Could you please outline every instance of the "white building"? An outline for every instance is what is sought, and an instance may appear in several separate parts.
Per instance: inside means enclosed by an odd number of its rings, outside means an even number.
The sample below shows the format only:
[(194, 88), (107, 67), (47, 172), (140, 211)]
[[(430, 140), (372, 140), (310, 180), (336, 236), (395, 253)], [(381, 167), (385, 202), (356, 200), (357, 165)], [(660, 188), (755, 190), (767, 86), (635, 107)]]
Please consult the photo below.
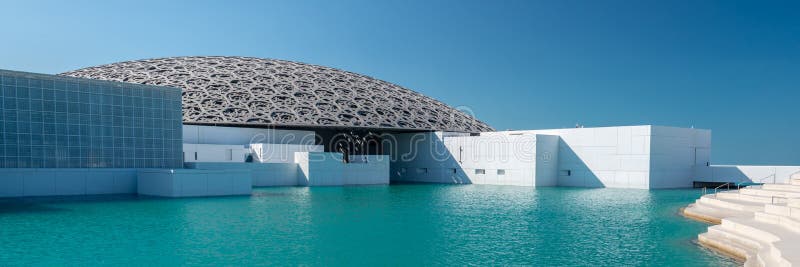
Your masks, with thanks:
[[(0, 95), (3, 101), (25, 104), (31, 102), (16, 91), (34, 89), (28, 97), (56, 97), (50, 90), (80, 94), (97, 93), (96, 97), (77, 98), (94, 117), (88, 135), (44, 135), (45, 131), (29, 132), (32, 127), (54, 127), (65, 122), (55, 116), (3, 117), (14, 125), (31, 125), (26, 127), (5, 127), (0, 159), (0, 197), (126, 193), (185, 196), (250, 194), (247, 186), (293, 186), (385, 184), (392, 182), (466, 183), (528, 186), (557, 186), (635, 188), (639, 189), (691, 187), (695, 182), (783, 182), (800, 168), (793, 166), (717, 166), (710, 164), (711, 131), (657, 126), (635, 126), (494, 132), (491, 126), (462, 111), (409, 89), (370, 77), (323, 66), (288, 61), (242, 57), (177, 57), (113, 63), (52, 76), (0, 71), (0, 86), (16, 93)], [(121, 81), (182, 87), (176, 88), (133, 85)], [(113, 118), (123, 113), (135, 116), (129, 122)], [(37, 112), (53, 112), (52, 105), (37, 106)], [(13, 106), (6, 105), (7, 114), (17, 114)], [(61, 105), (73, 104), (61, 97)]]
[(692, 187), (694, 182), (763, 182), (762, 177), (771, 177), (770, 182), (786, 181), (790, 175), (800, 170), (798, 166), (711, 166), (711, 131), (707, 130), (656, 126), (638, 126), (487, 132), (476, 135), (443, 133), (412, 133), (400, 135), (397, 139), (398, 148), (392, 152), (392, 180), (408, 182), (494, 184), (507, 185), (593, 187), (655, 189)]
[(382, 149), (386, 155), (349, 155), (347, 162), (341, 152), (324, 152), (324, 146), (315, 144), (315, 131), (285, 130), (187, 125), (184, 129), (184, 141), (184, 150), (189, 168), (214, 170), (223, 169), (250, 169), (254, 186), (294, 186), (387, 184), (391, 182), (422, 182), (426, 183), (588, 187), (655, 189), (692, 187), (695, 182), (781, 182), (800, 170), (798, 166), (732, 166), (711, 164), (711, 130), (655, 126), (636, 126), (483, 132), (478, 134), (447, 132), (394, 133), (381, 135)]
[(188, 168), (202, 170), (247, 170), (252, 180), (252, 186), (328, 186), (389, 184), (389, 158), (382, 155), (349, 155), (347, 161), (343, 160), (344, 154), (335, 152), (324, 152), (324, 147), (317, 144), (315, 131), (235, 127), (206, 126), (184, 125), (184, 154)]

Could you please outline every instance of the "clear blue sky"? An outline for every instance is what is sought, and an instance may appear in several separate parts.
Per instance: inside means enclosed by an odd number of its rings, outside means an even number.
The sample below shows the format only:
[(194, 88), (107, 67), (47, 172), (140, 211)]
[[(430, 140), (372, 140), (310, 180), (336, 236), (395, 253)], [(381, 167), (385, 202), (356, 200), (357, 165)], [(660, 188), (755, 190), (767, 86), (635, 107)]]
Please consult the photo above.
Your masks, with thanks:
[(1, 1), (0, 16), (0, 68), (45, 73), (58, 73), (78, 68), (126, 60), (159, 57), (195, 55), (230, 55), (285, 59), (330, 66), (360, 73), (408, 87), (454, 106), (468, 106), (483, 120), (498, 129), (530, 129), (572, 127), (578, 122), (587, 126), (604, 126), (649, 124), (713, 129), (713, 162), (720, 164), (800, 164), (800, 2), (674, 1), (233, 1), (128, 1)]

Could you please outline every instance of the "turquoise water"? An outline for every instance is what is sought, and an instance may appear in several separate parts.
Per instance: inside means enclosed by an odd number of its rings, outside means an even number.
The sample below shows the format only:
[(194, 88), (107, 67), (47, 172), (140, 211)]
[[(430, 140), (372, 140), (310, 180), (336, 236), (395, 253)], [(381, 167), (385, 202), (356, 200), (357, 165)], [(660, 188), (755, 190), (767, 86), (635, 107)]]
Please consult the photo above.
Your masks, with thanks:
[(699, 197), (699, 190), (651, 190), (540, 188), (501, 186), (392, 185), (357, 187), (300, 187), (255, 189), (253, 196), (241, 197), (175, 199), (142, 198), (129, 196), (0, 200), (0, 265), (229, 265), (519, 265), (562, 266), (731, 266), (737, 263), (699, 247), (693, 241), (698, 233), (704, 232), (707, 225), (679, 217), (677, 210)]

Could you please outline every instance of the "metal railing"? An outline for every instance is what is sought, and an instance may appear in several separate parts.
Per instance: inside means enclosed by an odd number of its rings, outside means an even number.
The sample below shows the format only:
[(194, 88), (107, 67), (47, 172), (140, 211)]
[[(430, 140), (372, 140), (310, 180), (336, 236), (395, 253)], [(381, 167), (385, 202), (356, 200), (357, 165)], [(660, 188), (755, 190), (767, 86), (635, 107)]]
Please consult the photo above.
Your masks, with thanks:
[(776, 183), (777, 177), (777, 173), (772, 173), (774, 174), (771, 174), (758, 180), (759, 183), (764, 183), (764, 180), (771, 177), (773, 178), (772, 181), (773, 184)]
[[(789, 198), (785, 196), (777, 196), (773, 195), (772, 197), (771, 195), (771, 204), (779, 204), (777, 203), (776, 203), (775, 199), (785, 199), (785, 201), (779, 203), (788, 203), (788, 200)], [(790, 211), (792, 210), (790, 209), (789, 209)]]
[[(769, 178), (772, 178), (772, 184), (776, 184), (777, 182), (777, 171), (774, 173), (769, 175), (762, 178), (758, 180), (758, 183), (762, 183)], [(786, 181), (788, 183), (792, 182), (791, 181), (791, 177), (795, 175), (800, 174), (800, 170), (796, 172), (792, 173), (787, 176), (788, 177)]]
[[(727, 182), (725, 183), (720, 185), (714, 188), (713, 189), (713, 193), (715, 196), (716, 197), (718, 190), (719, 190), (723, 187), (726, 187), (726, 190), (730, 191), (730, 187), (732, 183), (733, 182)], [(708, 189), (707, 187), (703, 187), (702, 194), (705, 195), (707, 194)], [(737, 190), (739, 189), (739, 185), (737, 184), (735, 184), (737, 188)]]
[(791, 182), (792, 177), (795, 175), (800, 174), (800, 171), (796, 171), (798, 172), (795, 172), (789, 175), (788, 178), (789, 180), (787, 181)]
[(717, 194), (718, 190), (724, 186), (726, 186), (728, 191), (730, 190), (730, 188), (731, 182), (727, 182), (714, 188), (714, 194), (716, 198), (717, 196)]

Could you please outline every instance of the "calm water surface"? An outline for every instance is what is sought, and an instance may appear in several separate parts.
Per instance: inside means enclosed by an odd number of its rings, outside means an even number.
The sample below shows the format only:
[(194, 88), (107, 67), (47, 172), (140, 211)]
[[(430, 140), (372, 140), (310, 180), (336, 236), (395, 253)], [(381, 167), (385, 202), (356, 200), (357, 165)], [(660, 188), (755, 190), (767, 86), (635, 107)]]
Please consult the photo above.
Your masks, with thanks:
[(300, 187), (255, 189), (252, 196), (236, 197), (177, 199), (159, 199), (128, 196), (0, 200), (0, 265), (154, 265), (436, 265), (640, 266), (732, 266), (738, 263), (698, 247), (692, 240), (708, 226), (679, 216), (676, 211), (700, 196), (698, 190), (651, 190), (540, 188), (501, 186), (393, 185), (357, 187)]

